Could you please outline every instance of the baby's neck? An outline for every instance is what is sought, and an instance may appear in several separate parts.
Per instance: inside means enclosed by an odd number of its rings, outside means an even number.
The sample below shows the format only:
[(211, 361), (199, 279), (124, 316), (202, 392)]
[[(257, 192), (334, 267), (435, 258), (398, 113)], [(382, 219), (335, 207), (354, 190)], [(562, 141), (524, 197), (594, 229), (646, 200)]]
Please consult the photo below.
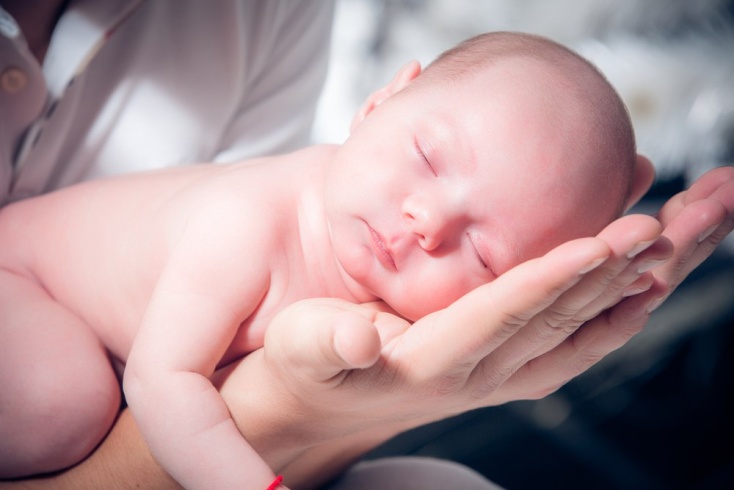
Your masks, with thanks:
[(363, 287), (350, 278), (342, 269), (335, 256), (332, 245), (329, 225), (326, 215), (324, 203), (325, 190), (324, 184), (332, 153), (328, 148), (323, 148), (323, 152), (319, 152), (315, 160), (306, 164), (311, 166), (297, 186), (298, 196), (296, 202), (298, 234), (295, 238), (299, 241), (306, 272), (315, 283), (314, 288), (324, 292), (320, 296), (340, 298), (356, 302), (374, 301), (376, 298), (365, 291)]

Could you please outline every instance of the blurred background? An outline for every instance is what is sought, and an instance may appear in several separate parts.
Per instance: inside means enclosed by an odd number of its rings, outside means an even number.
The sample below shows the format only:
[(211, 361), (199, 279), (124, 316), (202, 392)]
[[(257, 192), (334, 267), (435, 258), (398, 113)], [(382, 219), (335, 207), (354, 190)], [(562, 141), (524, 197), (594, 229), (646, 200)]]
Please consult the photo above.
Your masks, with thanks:
[[(509, 490), (535, 488), (598, 489), (734, 489), (734, 236), (730, 239), (655, 312), (646, 330), (624, 347), (557, 392), (541, 401), (524, 401), (476, 411), (403, 434), (374, 451), (368, 457), (408, 453), (445, 458), (465, 463)], [(629, 108), (636, 131), (639, 151), (653, 159), (659, 175), (653, 189), (634, 211), (654, 213), (663, 202), (711, 167), (734, 164), (734, 0), (338, 0), (329, 78), (319, 106), (313, 138), (318, 142), (340, 143), (347, 135), (352, 115), (369, 93), (388, 81), (401, 65), (413, 58), (425, 65), (442, 51), (475, 34), (493, 30), (515, 30), (541, 34), (569, 46), (597, 64), (620, 93)]]

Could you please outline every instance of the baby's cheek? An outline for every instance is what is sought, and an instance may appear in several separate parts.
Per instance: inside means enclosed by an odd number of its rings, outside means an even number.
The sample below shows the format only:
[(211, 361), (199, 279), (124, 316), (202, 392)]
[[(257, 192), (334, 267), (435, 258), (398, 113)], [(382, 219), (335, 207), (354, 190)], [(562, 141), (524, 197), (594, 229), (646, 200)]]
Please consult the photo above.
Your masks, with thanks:
[(416, 282), (412, 287), (403, 285), (398, 295), (400, 299), (392, 307), (402, 315), (411, 320), (416, 320), (432, 312), (445, 308), (463, 296), (486, 282), (478, 279), (468, 280), (462, 277), (455, 278), (436, 276)]

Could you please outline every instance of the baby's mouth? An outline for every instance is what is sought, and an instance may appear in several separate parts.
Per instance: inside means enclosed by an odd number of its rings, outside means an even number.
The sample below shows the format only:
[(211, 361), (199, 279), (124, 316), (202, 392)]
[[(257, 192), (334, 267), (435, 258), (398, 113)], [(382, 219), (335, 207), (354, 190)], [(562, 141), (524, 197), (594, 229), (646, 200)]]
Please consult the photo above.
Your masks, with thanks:
[(370, 237), (371, 244), (377, 258), (382, 265), (387, 268), (393, 270), (397, 270), (397, 268), (393, 258), (381, 235), (368, 224), (367, 225)]

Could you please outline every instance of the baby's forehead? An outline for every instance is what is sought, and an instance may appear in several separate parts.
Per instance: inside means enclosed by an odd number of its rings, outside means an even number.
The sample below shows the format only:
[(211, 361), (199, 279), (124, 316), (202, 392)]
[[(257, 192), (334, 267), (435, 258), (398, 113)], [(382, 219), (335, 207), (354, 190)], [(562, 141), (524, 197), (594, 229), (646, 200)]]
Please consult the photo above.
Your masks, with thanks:
[[(480, 133), (471, 143), (475, 152), (490, 151), (496, 153), (498, 141), (487, 136), (498, 135), (513, 145), (513, 151), (526, 153), (533, 149), (544, 152), (547, 160), (550, 152), (560, 152), (563, 159), (574, 161), (579, 166), (571, 169), (584, 178), (595, 172), (595, 161), (609, 159), (608, 154), (615, 153), (614, 147), (624, 147), (625, 158), (629, 160), (629, 141), (634, 146), (634, 138), (629, 128), (622, 131), (616, 129), (625, 126), (624, 111), (614, 108), (614, 92), (592, 68), (586, 67), (587, 74), (577, 78), (578, 67), (555, 66), (548, 61), (534, 57), (517, 55), (504, 57), (449, 81), (430, 94), (431, 100), (438, 100), (438, 109), (448, 117), (453, 113), (458, 113), (458, 127), (473, 125), (468, 132)], [(427, 98), (412, 104), (419, 112)], [(422, 116), (430, 118), (433, 114), (423, 112)], [(468, 101), (463, 106), (458, 101)]]

